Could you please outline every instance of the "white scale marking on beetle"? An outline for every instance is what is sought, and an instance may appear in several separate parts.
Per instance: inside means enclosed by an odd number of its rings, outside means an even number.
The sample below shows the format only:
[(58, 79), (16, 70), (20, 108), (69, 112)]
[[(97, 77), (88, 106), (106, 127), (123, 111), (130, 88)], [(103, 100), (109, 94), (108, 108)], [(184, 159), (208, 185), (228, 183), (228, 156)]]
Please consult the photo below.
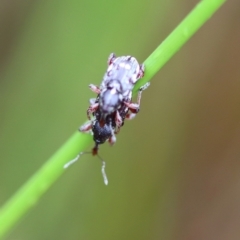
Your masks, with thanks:
[(110, 93), (113, 95), (117, 93), (116, 89), (114, 88), (112, 89), (111, 89)]

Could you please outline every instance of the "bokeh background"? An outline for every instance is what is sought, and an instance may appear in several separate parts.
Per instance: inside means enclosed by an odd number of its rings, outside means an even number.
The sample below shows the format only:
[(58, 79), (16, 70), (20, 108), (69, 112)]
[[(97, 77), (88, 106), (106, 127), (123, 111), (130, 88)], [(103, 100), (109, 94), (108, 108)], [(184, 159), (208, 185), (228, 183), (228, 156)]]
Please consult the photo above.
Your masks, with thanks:
[[(57, 239), (82, 239), (87, 240), (100, 239), (179, 239), (205, 239), (240, 239), (240, 93), (240, 1), (233, 0), (227, 2), (160, 71), (152, 80), (150, 88), (143, 93), (141, 111), (134, 120), (126, 122), (117, 138), (117, 143), (113, 148), (106, 144), (100, 148), (100, 154), (107, 162), (107, 172), (110, 183), (107, 187), (103, 184), (99, 160), (89, 155), (67, 170), (35, 206), (15, 227), (6, 239), (28, 240)], [(0, 205), (4, 204), (45, 162), (72, 134), (86, 119), (86, 110), (88, 106), (88, 99), (95, 96), (88, 88), (89, 83), (99, 84), (106, 69), (107, 56), (113, 51), (118, 55), (133, 55), (142, 63), (190, 11), (198, 1), (194, 0), (157, 0), (88, 1), (80, 0), (68, 0), (37, 1), (27, 0), (18, 1), (0, 0), (0, 188)]]

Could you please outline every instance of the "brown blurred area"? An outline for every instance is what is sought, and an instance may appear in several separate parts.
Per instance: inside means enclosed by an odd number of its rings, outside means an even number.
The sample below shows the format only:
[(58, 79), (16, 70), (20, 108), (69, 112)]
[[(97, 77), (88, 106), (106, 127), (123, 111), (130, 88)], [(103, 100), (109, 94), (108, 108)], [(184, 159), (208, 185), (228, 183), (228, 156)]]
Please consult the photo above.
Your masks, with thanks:
[(16, 43), (17, 39), (21, 33), (21, 27), (26, 19), (33, 6), (35, 1), (29, 0), (25, 0), (21, 1), (13, 0), (7, 1), (9, 0), (1, 0), (0, 3), (0, 70), (2, 73), (4, 67), (8, 62), (9, 57), (11, 56), (11, 52), (14, 51), (14, 47)]
[[(200, 30), (173, 59), (173, 63), (164, 67), (163, 74), (177, 85), (163, 84), (164, 90), (152, 89), (151, 100), (157, 103), (160, 95), (171, 94), (168, 100), (178, 104), (171, 107), (178, 114), (167, 111), (158, 117), (156, 113), (156, 108), (151, 111), (150, 116), (154, 116), (150, 123), (152, 129), (158, 129), (163, 115), (170, 121), (174, 123), (176, 134), (173, 134), (181, 143), (175, 145), (172, 138), (173, 147), (171, 161), (175, 161), (176, 176), (170, 175), (167, 179), (174, 182), (172, 188), (175, 193), (171, 205), (173, 209), (168, 206), (164, 226), (168, 228), (168, 224), (173, 221), (174, 228), (168, 229), (171, 236), (163, 239), (202, 240), (211, 240), (240, 239), (240, 104), (240, 1), (234, 1), (227, 1), (211, 20), (205, 25)], [(161, 229), (154, 235), (153, 239), (162, 239), (162, 230), (157, 223), (154, 229)], [(163, 211), (161, 207), (156, 216), (158, 224), (162, 218)], [(151, 150), (161, 151), (158, 143), (153, 143)], [(159, 138), (168, 138), (167, 133), (158, 134)], [(184, 62), (180, 65), (185, 69), (178, 70), (182, 58)], [(166, 87), (170, 87), (176, 92), (172, 93)], [(178, 69), (174, 74), (174, 66)], [(173, 71), (170, 75), (166, 71)], [(168, 168), (173, 168), (173, 163)], [(170, 100), (171, 97), (178, 100)], [(174, 120), (169, 119), (173, 115)]]
[[(111, 176), (112, 180), (119, 170), (123, 170), (127, 180), (123, 183), (115, 184), (115, 189), (122, 187), (123, 196), (127, 195), (126, 199), (120, 200), (124, 209), (119, 208), (120, 213), (126, 211), (126, 215), (122, 214), (123, 218), (115, 227), (120, 232), (118, 238), (105, 226), (103, 235), (98, 239), (104, 239), (105, 234), (116, 237), (107, 239), (135, 239), (129, 236), (138, 236), (138, 239), (221, 240), (229, 239), (234, 240), (240, 239), (240, 0), (232, 0), (225, 3), (219, 10), (193, 37), (160, 72), (152, 82), (150, 88), (144, 93), (141, 113), (136, 122), (126, 123), (118, 144), (122, 147), (114, 149), (108, 149), (108, 159), (118, 157), (117, 163), (124, 162), (126, 168), (121, 167)], [(0, 71), (2, 76), (11, 70), (11, 59), (17, 46), (16, 42), (24, 35), (26, 18), (27, 20), (39, 1), (2, 1), (0, 3)], [(176, 16), (170, 11), (165, 14), (166, 23), (161, 23), (163, 32), (170, 32), (198, 1), (184, 0), (181, 4), (171, 1), (175, 8)], [(159, 41), (158, 25), (155, 19), (150, 32), (156, 33), (153, 37), (149, 35), (142, 40), (145, 48), (138, 55), (148, 56)], [(148, 219), (140, 225), (134, 225), (128, 229), (123, 223), (129, 219), (140, 221), (141, 217)], [(114, 195), (108, 199), (104, 192), (103, 197), (107, 204), (93, 208), (92, 212), (99, 208), (106, 209), (113, 203)], [(137, 205), (144, 212), (139, 213), (139, 217), (130, 216), (132, 207)], [(138, 152), (130, 158), (125, 159), (134, 143), (133, 149)], [(58, 220), (68, 216), (64, 213), (55, 213)], [(66, 222), (53, 226), (53, 233), (60, 226), (65, 226)], [(24, 235), (26, 227), (23, 222), (20, 232)], [(78, 187), (69, 196), (74, 199)], [(150, 197), (141, 203), (141, 196)], [(136, 180), (127, 176), (133, 176), (137, 171)], [(146, 231), (145, 235), (136, 235), (142, 231)], [(89, 194), (92, 198), (99, 202), (99, 199)], [(114, 213), (106, 222), (115, 217)], [(129, 235), (133, 230), (137, 234)], [(2, 86), (5, 78), (1, 78)], [(147, 179), (141, 180), (145, 175)], [(40, 234), (37, 239), (42, 239)], [(92, 185), (96, 184), (91, 180)]]
[[(189, 71), (186, 71), (190, 80), (186, 85), (188, 85), (187, 100), (185, 131), (187, 132), (185, 141), (185, 148), (181, 165), (182, 172), (179, 181), (180, 202), (178, 202), (179, 216), (177, 223), (177, 231), (174, 239), (219, 239), (240, 239), (240, 230), (239, 226), (240, 220), (240, 110), (240, 1), (229, 1), (220, 9), (216, 17), (211, 20), (211, 24), (206, 24), (197, 35), (188, 50), (190, 55), (195, 56), (195, 60), (189, 58)], [(195, 42), (199, 47), (194, 46)]]

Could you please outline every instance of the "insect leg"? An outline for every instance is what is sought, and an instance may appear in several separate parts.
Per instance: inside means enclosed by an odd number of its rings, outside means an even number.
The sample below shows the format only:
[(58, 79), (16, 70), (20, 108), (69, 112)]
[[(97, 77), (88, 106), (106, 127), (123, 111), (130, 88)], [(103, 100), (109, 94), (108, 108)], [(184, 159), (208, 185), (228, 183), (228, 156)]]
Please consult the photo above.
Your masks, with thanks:
[(96, 101), (96, 98), (91, 98), (89, 101), (89, 102), (92, 106)]
[(119, 128), (122, 126), (123, 121), (121, 116), (120, 115), (118, 109), (116, 112), (115, 121), (118, 129)]
[(102, 93), (101, 92), (101, 89), (97, 86), (93, 84), (90, 84), (89, 87), (92, 91), (98, 94)]
[(93, 103), (95, 104), (91, 104), (87, 110), (87, 116), (89, 120), (91, 119), (90, 114), (95, 112), (98, 108), (99, 107), (99, 103)]
[(91, 130), (92, 128), (92, 123), (93, 122), (89, 121), (83, 125), (79, 127), (79, 131), (82, 132), (87, 132)]
[(137, 76), (138, 79), (143, 77), (144, 75), (144, 73), (145, 69), (144, 64), (140, 64), (142, 65), (138, 65), (140, 66), (140, 70)]
[(124, 102), (124, 103), (129, 109), (132, 113), (133, 114), (127, 114), (126, 117), (127, 119), (131, 119), (135, 117), (136, 113), (138, 113), (140, 109), (140, 105), (142, 92), (143, 91), (149, 87), (150, 83), (148, 82), (141, 87), (140, 88), (138, 92), (137, 101), (137, 103), (128, 102)]
[(116, 140), (116, 138), (115, 134), (108, 139), (110, 140), (108, 140), (110, 145), (111, 145), (115, 144)]
[(116, 60), (116, 55), (113, 53), (111, 53), (108, 58), (108, 65), (111, 65), (114, 60), (115, 58)]

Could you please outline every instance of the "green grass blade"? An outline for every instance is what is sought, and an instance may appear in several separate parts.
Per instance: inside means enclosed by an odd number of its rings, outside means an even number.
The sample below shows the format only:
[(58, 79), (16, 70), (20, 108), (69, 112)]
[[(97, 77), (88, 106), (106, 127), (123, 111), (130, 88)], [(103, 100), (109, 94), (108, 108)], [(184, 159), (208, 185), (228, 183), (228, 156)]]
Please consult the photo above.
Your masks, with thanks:
[(204, 0), (199, 2), (196, 6), (172, 32), (155, 50), (144, 62), (145, 68), (146, 69), (144, 78), (137, 82), (134, 88), (134, 92), (136, 93), (140, 86), (149, 81), (166, 63), (191, 37), (216, 11), (226, 0)]
[[(83, 134), (76, 132), (39, 170), (35, 175), (33, 175), (27, 183), (0, 209), (0, 239), (9, 232), (18, 221), (39, 199), (62, 173), (64, 172), (63, 165), (71, 159), (73, 159), (78, 153), (86, 148), (92, 142), (92, 136), (87, 134)], [(135, 94), (139, 87), (150, 80), (156, 73), (187, 41), (217, 10), (226, 0), (202, 0), (179, 25), (146, 60), (144, 63), (145, 64), (146, 72), (145, 76), (134, 88)]]

